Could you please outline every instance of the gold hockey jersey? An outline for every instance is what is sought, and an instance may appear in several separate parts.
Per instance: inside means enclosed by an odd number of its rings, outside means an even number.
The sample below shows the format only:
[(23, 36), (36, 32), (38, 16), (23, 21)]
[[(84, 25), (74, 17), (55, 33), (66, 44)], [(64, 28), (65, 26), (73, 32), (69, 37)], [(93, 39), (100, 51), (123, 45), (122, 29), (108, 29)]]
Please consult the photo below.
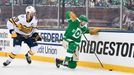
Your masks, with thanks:
[(10, 18), (7, 23), (7, 27), (10, 31), (10, 29), (14, 29), (14, 31), (22, 35), (31, 35), (34, 31), (35, 33), (35, 31), (37, 28), (37, 18), (36, 20), (35, 15), (30, 22), (27, 22), (26, 19), (26, 14), (22, 14), (17, 17)]

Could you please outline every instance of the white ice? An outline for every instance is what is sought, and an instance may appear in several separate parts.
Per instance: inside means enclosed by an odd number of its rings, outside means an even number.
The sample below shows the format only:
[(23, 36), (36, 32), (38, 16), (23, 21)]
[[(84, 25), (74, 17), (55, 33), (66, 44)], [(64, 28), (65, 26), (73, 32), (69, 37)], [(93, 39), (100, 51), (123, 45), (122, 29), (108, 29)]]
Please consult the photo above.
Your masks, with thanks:
[(76, 67), (78, 68), (73, 70), (63, 67), (58, 68), (60, 69), (56, 68), (56, 67), (54, 63), (41, 62), (37, 61), (32, 61), (32, 64), (28, 65), (30, 64), (27, 64), (26, 60), (20, 59), (14, 59), (10, 65), (6, 67), (5, 67), (1, 64), (5, 61), (6, 61), (7, 58), (1, 57), (0, 58), (0, 75), (134, 75), (134, 74), (121, 72), (111, 71), (104, 70), (98, 69), (87, 68), (81, 67)]

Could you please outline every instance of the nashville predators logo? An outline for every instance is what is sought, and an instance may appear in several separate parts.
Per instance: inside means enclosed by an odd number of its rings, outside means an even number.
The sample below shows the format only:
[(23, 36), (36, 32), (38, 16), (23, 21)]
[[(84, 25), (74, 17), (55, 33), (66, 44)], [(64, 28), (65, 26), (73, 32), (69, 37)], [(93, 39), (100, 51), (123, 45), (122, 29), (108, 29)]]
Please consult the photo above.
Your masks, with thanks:
[(34, 27), (28, 27), (24, 25), (20, 24), (18, 24), (17, 27), (19, 30), (25, 33), (29, 33), (32, 32), (33, 28)]
[(33, 28), (34, 27), (27, 27), (26, 25), (22, 25), (20, 22), (20, 24), (16, 24), (17, 20), (18, 21), (20, 20), (17, 18), (10, 18), (9, 21), (21, 31), (25, 33), (28, 33), (32, 32)]

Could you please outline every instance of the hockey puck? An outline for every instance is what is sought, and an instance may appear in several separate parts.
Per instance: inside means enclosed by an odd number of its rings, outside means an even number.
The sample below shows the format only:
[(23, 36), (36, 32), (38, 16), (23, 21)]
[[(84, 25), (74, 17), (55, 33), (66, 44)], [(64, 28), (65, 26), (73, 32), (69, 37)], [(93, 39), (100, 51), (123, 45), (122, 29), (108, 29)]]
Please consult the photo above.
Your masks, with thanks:
[(109, 69), (109, 71), (112, 71), (112, 69)]

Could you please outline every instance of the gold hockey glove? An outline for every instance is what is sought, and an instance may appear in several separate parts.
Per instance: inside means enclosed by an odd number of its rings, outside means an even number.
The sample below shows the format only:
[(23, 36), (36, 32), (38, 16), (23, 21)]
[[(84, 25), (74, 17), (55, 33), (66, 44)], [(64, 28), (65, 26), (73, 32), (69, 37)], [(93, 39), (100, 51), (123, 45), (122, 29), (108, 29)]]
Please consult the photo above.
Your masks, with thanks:
[(93, 28), (95, 29), (91, 29), (89, 33), (92, 35), (97, 35), (98, 33), (101, 29), (99, 28)]
[(17, 36), (16, 31), (15, 33), (14, 29), (9, 30), (10, 33), (12, 38), (16, 38)]
[(16, 38), (17, 36), (16, 32), (13, 32), (11, 35), (12, 38)]

